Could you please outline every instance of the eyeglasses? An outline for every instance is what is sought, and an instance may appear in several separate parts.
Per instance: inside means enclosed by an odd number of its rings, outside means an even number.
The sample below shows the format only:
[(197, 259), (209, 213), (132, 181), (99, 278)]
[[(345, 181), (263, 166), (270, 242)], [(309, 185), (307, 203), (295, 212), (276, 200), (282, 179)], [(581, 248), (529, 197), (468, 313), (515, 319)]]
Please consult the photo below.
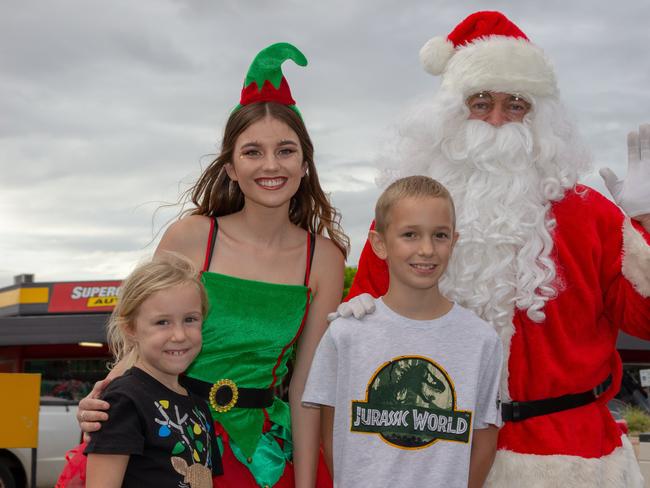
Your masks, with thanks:
[(495, 93), (496, 92), (483, 91), (470, 96), (466, 100), (466, 104), (469, 109), (471, 115), (475, 118), (485, 118), (493, 111), (496, 106), (499, 106), (507, 119), (511, 121), (521, 121), (531, 108), (531, 103), (526, 100), (519, 94)]

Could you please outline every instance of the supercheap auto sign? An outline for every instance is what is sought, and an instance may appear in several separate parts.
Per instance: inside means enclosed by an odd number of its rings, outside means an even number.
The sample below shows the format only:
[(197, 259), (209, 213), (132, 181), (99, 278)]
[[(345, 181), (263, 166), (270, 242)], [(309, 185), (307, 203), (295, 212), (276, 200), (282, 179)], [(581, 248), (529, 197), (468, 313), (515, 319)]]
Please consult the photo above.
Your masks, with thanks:
[(106, 281), (104, 282), (77, 282), (53, 284), (51, 289), (51, 293), (48, 308), (48, 313), (102, 312), (111, 311), (116, 303), (121, 281)]

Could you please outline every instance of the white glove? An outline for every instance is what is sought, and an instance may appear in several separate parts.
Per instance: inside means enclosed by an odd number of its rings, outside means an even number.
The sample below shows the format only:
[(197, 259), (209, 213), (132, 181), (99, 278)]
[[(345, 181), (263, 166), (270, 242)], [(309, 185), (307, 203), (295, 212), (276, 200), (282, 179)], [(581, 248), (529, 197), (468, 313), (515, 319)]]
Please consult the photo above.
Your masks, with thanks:
[(629, 217), (635, 217), (646, 214), (650, 214), (650, 124), (644, 124), (639, 127), (639, 131), (629, 133), (627, 138), (628, 150), (628, 169), (626, 178), (621, 181), (610, 168), (601, 168), (600, 174), (615, 201)]
[(375, 312), (375, 306), (374, 299), (370, 294), (364, 293), (353, 298), (346, 302), (340, 304), (335, 312), (330, 313), (327, 318), (328, 322), (331, 322), (337, 318), (342, 317), (349, 317), (353, 315), (355, 318), (360, 319), (366, 315)]

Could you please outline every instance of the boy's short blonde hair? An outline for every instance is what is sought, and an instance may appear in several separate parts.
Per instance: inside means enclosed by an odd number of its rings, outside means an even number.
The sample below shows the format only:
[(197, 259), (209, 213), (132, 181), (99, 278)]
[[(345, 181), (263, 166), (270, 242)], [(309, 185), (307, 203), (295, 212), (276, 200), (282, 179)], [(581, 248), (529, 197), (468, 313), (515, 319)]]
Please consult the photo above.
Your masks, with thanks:
[(419, 175), (402, 178), (397, 180), (388, 186), (380, 196), (375, 207), (375, 229), (377, 232), (384, 233), (389, 223), (389, 217), (390, 211), (398, 201), (408, 197), (420, 198), (424, 197), (433, 198), (441, 198), (445, 199), (450, 203), (452, 215), (452, 222), (454, 229), (456, 220), (455, 215), (455, 208), (453, 200), (448, 190), (440, 183), (436, 180), (426, 176)]
[(114, 357), (113, 365), (128, 356), (126, 367), (132, 366), (137, 358), (133, 343), (126, 332), (133, 328), (139, 309), (143, 303), (156, 292), (165, 290), (175, 286), (188, 283), (194, 285), (199, 293), (201, 301), (201, 312), (204, 318), (208, 310), (208, 301), (206, 293), (197, 271), (192, 262), (178, 253), (167, 252), (160, 256), (153, 259), (136, 267), (122, 283), (119, 290), (117, 302), (107, 325), (107, 332), (108, 346)]

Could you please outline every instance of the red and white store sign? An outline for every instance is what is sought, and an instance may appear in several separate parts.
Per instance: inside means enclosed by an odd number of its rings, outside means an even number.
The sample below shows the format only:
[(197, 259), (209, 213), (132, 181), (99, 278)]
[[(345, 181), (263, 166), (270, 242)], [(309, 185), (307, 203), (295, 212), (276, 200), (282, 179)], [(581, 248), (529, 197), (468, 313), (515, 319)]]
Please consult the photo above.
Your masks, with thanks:
[(51, 293), (47, 312), (54, 313), (97, 312), (111, 312), (115, 305), (121, 281), (103, 281), (101, 282), (87, 282), (65, 283), (56, 284), (52, 285)]

